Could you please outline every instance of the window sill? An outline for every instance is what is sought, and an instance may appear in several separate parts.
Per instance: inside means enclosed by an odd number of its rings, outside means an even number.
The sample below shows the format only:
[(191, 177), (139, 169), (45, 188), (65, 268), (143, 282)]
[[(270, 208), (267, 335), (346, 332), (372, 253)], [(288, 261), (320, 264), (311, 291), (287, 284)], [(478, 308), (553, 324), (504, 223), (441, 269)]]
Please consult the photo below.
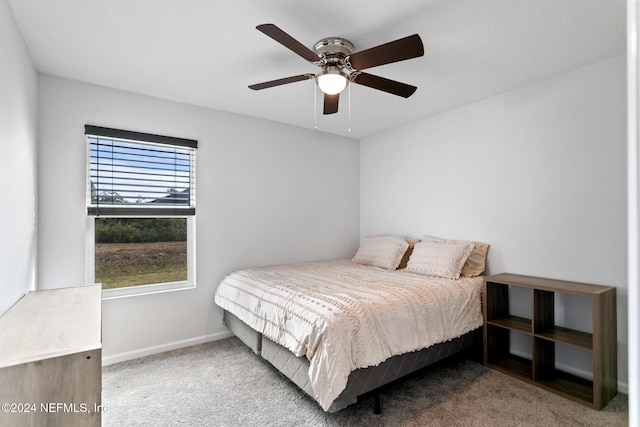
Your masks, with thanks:
[(141, 285), (122, 288), (110, 289), (102, 289), (102, 300), (107, 300), (124, 298), (138, 296), (169, 292), (195, 289), (196, 287), (194, 283), (190, 283), (185, 281), (186, 282), (179, 282), (145, 285)]

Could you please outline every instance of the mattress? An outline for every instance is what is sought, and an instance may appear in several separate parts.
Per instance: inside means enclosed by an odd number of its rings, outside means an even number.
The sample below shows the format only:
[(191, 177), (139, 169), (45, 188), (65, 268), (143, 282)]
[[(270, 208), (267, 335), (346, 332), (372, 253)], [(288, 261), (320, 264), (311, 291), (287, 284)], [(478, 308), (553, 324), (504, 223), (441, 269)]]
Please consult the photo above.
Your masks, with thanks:
[(459, 337), (482, 325), (481, 301), (482, 278), (452, 280), (428, 277), (403, 271), (390, 271), (352, 263), (349, 259), (243, 270), (232, 273), (223, 280), (216, 291), (215, 302), (265, 338), (285, 348), (298, 358), (303, 357), (309, 361), (308, 375), (311, 394), (327, 411), (346, 387), (351, 371), (378, 365), (396, 355), (412, 352)]

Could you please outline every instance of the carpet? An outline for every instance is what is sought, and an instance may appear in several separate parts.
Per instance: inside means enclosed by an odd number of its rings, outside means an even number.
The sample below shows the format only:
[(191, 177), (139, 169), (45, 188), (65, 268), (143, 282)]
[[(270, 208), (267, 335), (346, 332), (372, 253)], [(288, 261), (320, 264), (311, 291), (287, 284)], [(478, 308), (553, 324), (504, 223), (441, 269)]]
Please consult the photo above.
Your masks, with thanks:
[(103, 426), (398, 426), (510, 426), (628, 426), (627, 395), (619, 394), (601, 411), (594, 410), (488, 368), (477, 362), (461, 356), (455, 356), (418, 372), (383, 389), (381, 393), (382, 415), (373, 414), (374, 396), (369, 396), (334, 414), (324, 413), (319, 405), (270, 365), (252, 352), (235, 337), (104, 367), (102, 403), (106, 408), (102, 415)]

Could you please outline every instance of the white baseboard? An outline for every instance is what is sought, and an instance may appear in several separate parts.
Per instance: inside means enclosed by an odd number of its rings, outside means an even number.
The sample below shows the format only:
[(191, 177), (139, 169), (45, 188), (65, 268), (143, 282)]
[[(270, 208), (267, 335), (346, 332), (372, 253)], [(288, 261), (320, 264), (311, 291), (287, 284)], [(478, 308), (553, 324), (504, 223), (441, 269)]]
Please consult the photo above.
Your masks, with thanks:
[(156, 346), (148, 347), (131, 351), (107, 356), (103, 355), (102, 362), (102, 367), (121, 362), (164, 352), (218, 340), (234, 336), (230, 331), (227, 331), (188, 339), (164, 344)]

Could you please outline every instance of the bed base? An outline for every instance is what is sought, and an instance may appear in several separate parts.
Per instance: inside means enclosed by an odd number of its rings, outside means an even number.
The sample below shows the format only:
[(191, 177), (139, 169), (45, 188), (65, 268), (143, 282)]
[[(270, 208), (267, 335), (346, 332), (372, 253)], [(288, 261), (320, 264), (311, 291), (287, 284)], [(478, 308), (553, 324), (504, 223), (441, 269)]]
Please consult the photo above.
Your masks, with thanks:
[[(356, 402), (359, 396), (377, 389), (393, 381), (405, 376), (454, 354), (471, 348), (478, 345), (482, 340), (482, 328), (478, 328), (458, 338), (417, 351), (391, 357), (379, 365), (355, 370), (349, 376), (346, 388), (331, 405), (328, 412), (336, 412)], [(251, 328), (231, 313), (225, 311), (223, 320), (226, 326), (243, 342), (257, 354), (267, 361), (297, 385), (301, 389), (313, 398), (313, 394), (308, 376), (309, 362), (306, 357), (297, 357), (286, 348), (266, 338)], [(376, 411), (380, 410), (379, 396), (376, 396)]]

